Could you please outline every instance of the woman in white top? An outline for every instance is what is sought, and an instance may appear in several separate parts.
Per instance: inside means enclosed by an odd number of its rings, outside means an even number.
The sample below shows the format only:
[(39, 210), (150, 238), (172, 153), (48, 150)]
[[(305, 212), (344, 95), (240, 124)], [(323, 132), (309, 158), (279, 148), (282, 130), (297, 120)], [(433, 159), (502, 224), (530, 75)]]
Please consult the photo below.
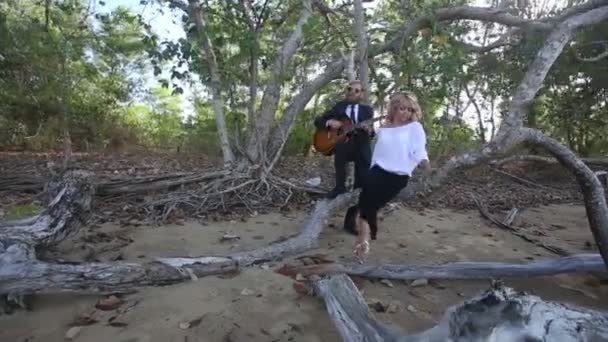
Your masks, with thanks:
[(391, 97), (385, 125), (379, 129), (371, 163), (371, 168), (364, 181), (358, 204), (357, 230), (358, 234), (357, 241), (353, 253), (362, 264), (369, 250), (369, 240), (376, 240), (377, 230), (377, 212), (400, 192), (407, 184), (413, 170), (419, 165), (423, 166), (426, 172), (430, 174), (431, 168), (426, 148), (426, 135), (422, 126), (418, 121), (418, 116), (421, 112), (416, 96), (410, 93), (397, 93)]

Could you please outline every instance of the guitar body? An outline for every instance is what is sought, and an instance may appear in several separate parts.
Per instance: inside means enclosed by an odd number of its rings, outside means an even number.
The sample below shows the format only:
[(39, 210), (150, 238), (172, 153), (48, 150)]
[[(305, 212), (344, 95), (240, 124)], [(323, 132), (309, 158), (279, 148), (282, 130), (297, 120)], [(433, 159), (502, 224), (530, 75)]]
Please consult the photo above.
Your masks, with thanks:
[(336, 145), (347, 140), (347, 134), (343, 134), (344, 130), (354, 125), (351, 120), (347, 118), (343, 118), (338, 120), (342, 122), (343, 126), (338, 130), (328, 127), (318, 128), (315, 132), (313, 138), (313, 145), (316, 151), (326, 156), (330, 156), (334, 153)]

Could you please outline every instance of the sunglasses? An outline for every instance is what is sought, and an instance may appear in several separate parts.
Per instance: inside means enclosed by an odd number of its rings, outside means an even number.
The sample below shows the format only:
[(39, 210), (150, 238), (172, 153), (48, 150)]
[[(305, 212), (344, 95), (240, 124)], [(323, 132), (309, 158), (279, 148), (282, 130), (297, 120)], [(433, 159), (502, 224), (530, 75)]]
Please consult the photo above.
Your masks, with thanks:
[(353, 92), (358, 93), (362, 92), (362, 89), (358, 88), (354, 88), (350, 86), (349, 86), (345, 89), (349, 92)]

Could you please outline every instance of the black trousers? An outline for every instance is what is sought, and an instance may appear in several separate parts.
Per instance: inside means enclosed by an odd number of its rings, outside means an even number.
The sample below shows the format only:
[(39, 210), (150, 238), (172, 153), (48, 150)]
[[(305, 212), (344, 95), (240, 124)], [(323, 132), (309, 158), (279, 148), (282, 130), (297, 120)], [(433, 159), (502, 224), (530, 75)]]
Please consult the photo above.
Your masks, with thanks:
[(337, 144), (335, 150), (334, 158), (335, 176), (335, 188), (345, 190), (346, 174), (346, 166), (348, 162), (353, 161), (355, 165), (354, 189), (362, 186), (362, 181), (369, 170), (371, 159), (371, 147), (369, 141), (360, 142), (355, 139), (345, 143)]
[(371, 235), (371, 239), (376, 240), (378, 228), (377, 221), (377, 213), (379, 209), (383, 207), (392, 199), (404, 188), (406, 187), (410, 177), (406, 175), (399, 175), (388, 172), (376, 165), (367, 174), (364, 180), (362, 190), (360, 194), (358, 204), (348, 209), (344, 223), (344, 228), (351, 233), (356, 234), (356, 219), (357, 213), (369, 223)]

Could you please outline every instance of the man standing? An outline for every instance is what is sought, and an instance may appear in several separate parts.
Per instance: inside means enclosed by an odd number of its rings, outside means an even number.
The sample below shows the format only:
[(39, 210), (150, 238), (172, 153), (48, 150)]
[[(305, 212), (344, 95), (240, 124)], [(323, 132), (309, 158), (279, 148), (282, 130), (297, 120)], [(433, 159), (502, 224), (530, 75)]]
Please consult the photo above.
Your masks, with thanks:
[[(355, 165), (355, 173), (354, 188), (360, 188), (362, 180), (365, 174), (369, 170), (371, 159), (371, 153), (370, 138), (374, 136), (373, 127), (368, 130), (357, 130), (354, 136), (346, 142), (337, 144), (335, 150), (334, 160), (335, 172), (335, 187), (329, 194), (328, 198), (334, 198), (339, 195), (346, 192), (346, 164), (350, 161), (354, 161)], [(315, 120), (315, 124), (318, 128), (329, 127), (336, 129), (340, 128), (343, 124), (338, 119), (348, 118), (355, 124), (373, 118), (373, 110), (370, 106), (359, 103), (363, 97), (364, 90), (361, 81), (356, 80), (350, 82), (346, 89), (346, 98), (338, 102), (327, 112)]]

